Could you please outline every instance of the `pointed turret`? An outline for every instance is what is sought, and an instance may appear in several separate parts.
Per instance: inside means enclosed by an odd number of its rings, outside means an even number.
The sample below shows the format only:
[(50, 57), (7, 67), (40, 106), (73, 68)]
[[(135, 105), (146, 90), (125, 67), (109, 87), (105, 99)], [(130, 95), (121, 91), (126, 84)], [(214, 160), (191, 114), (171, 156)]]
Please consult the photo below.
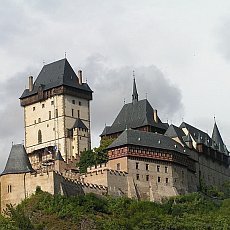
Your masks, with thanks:
[(215, 121), (212, 135), (212, 139), (218, 147), (218, 148), (220, 152), (224, 152), (224, 143), (221, 136), (218, 128), (216, 123)]
[(32, 172), (34, 171), (32, 167), (25, 149), (23, 145), (21, 144), (16, 144), (18, 145), (13, 145), (11, 149), (10, 154), (7, 161), (6, 166), (3, 172), (2, 171), (2, 175), (8, 174), (12, 174), (25, 173)]
[(132, 98), (132, 102), (137, 102), (138, 100), (138, 96), (136, 84), (135, 79), (134, 77), (133, 82), (133, 91)]
[(59, 150), (56, 155), (55, 160), (64, 161), (64, 160)]

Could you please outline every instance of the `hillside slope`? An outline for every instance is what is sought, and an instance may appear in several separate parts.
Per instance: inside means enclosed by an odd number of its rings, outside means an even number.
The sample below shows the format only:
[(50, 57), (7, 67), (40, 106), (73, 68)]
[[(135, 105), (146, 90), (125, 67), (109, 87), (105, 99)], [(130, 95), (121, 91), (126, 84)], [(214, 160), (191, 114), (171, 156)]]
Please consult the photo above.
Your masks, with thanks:
[(35, 195), (33, 195), (15, 208), (9, 207), (8, 212), (9, 218), (0, 217), (0, 229), (18, 229), (22, 230), (45, 229), (82, 229), (86, 230), (97, 229), (125, 230), (130, 229), (140, 230), (147, 229), (197, 229), (230, 229), (230, 199), (226, 199), (222, 201), (214, 201), (197, 193), (181, 196), (167, 200), (161, 204), (145, 201), (138, 201), (125, 198), (98, 197), (92, 194), (83, 196), (73, 197), (53, 196), (47, 193), (38, 190)]

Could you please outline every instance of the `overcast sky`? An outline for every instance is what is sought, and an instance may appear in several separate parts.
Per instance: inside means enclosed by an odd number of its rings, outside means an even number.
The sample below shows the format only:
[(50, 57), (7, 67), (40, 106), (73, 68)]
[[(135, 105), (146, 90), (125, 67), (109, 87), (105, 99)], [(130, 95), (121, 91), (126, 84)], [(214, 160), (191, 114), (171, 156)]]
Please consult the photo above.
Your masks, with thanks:
[(43, 65), (63, 58), (66, 51), (68, 61), (75, 70), (82, 69), (84, 77), (94, 92), (94, 99), (91, 104), (92, 130), (93, 146), (98, 145), (99, 135), (102, 131), (105, 124), (110, 125), (124, 104), (131, 101), (132, 87), (132, 71), (135, 70), (139, 99), (148, 98), (153, 107), (157, 109), (161, 120), (179, 125), (183, 120), (211, 134), (215, 116), (224, 141), (230, 150), (229, 96), (230, 56), (230, 1), (194, 0), (147, 0), (143, 1), (133, 0), (90, 0), (86, 1), (72, 0), (26, 0), (1, 0), (0, 13), (0, 94), (1, 98), (0, 115), (0, 169), (2, 169), (8, 156), (12, 142), (21, 144), (24, 138), (23, 121), (23, 111), (20, 107), (18, 99), (27, 85), (27, 79), (29, 75), (37, 76)]

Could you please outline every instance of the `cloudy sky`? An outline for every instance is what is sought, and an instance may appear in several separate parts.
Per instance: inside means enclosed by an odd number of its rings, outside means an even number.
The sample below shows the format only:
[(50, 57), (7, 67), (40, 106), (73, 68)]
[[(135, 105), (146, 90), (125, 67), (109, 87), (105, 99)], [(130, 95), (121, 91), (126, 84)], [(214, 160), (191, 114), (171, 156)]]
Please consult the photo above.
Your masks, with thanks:
[(125, 102), (130, 102), (132, 90), (132, 71), (135, 70), (139, 98), (148, 98), (154, 108), (158, 109), (159, 116), (162, 120), (179, 125), (183, 120), (211, 134), (214, 114), (225, 142), (230, 150), (229, 96), (230, 56), (230, 1), (226, 0), (192, 0), (147, 0), (143, 1), (133, 0), (90, 0), (86, 1), (74, 0), (65, 1), (61, 0), (1, 0), (0, 13), (0, 94), (1, 98), (0, 115), (0, 170), (4, 166), (12, 143), (22, 143), (24, 138), (23, 123), (23, 112), (18, 99), (27, 85), (27, 79), (29, 75), (37, 76), (43, 65), (64, 58), (65, 51), (70, 63), (75, 70), (82, 69), (84, 76), (90, 86), (94, 91), (94, 99), (91, 106), (93, 145), (97, 145), (99, 140), (98, 136), (103, 129), (105, 124), (110, 125)]

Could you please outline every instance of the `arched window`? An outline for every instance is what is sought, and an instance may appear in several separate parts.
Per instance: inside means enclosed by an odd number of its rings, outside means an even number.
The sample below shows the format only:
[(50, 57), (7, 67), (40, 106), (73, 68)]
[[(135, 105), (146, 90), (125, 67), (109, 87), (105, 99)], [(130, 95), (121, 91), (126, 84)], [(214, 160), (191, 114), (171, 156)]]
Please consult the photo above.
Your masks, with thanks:
[(41, 130), (38, 130), (38, 144), (42, 143), (42, 135)]

